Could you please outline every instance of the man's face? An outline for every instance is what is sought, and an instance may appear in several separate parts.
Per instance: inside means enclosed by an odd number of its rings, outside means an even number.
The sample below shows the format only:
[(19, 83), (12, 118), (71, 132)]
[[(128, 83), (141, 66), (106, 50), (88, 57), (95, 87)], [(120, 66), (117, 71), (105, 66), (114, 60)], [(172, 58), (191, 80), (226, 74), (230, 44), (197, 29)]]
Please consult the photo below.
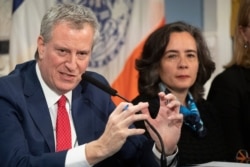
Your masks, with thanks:
[(88, 24), (84, 24), (82, 29), (76, 29), (71, 27), (67, 22), (62, 22), (55, 25), (51, 35), (51, 39), (45, 44), (42, 36), (39, 36), (38, 40), (38, 44), (39, 58), (38, 63), (42, 76), (44, 80), (48, 86), (59, 94), (63, 94), (75, 88), (81, 80), (81, 76), (85, 71), (88, 65), (91, 55), (92, 47), (93, 43), (94, 31), (92, 27)]

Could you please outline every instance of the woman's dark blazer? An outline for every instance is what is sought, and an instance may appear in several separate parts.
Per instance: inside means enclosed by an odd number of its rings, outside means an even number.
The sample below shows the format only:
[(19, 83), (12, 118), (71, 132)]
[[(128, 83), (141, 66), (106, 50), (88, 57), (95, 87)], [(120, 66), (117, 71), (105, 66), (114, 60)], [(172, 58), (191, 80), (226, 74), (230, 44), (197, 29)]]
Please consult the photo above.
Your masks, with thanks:
[[(187, 125), (183, 124), (181, 134), (180, 140), (178, 144), (179, 152), (179, 165), (196, 164), (204, 163), (212, 161), (227, 161), (227, 153), (225, 144), (220, 125), (219, 125), (215, 110), (208, 102), (203, 99), (196, 104), (198, 108), (202, 119), (207, 130), (207, 135), (203, 138), (199, 138)], [(149, 109), (152, 117), (154, 118), (157, 114), (159, 106), (159, 101), (158, 97), (148, 97), (145, 95), (140, 95), (133, 100), (133, 104), (137, 104), (140, 101), (149, 102)], [(145, 128), (144, 122), (136, 122), (135, 126)], [(150, 138), (147, 131), (145, 135)]]
[(250, 154), (250, 68), (248, 69), (236, 65), (227, 69), (217, 76), (216, 76), (211, 85), (210, 90), (208, 94), (208, 99), (217, 109), (224, 131), (225, 136), (229, 146), (231, 160), (235, 160), (236, 153), (240, 149), (246, 149)]

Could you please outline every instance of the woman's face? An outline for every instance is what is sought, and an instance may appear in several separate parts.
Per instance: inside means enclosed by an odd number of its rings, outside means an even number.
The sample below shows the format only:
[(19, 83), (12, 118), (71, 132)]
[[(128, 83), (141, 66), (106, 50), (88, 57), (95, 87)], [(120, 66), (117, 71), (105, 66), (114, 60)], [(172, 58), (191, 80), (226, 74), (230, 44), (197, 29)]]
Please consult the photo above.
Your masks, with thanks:
[(194, 83), (196, 79), (199, 65), (196, 45), (195, 40), (188, 32), (175, 32), (171, 33), (169, 42), (167, 46), (166, 47), (164, 55), (161, 60), (159, 72), (162, 82), (167, 85), (170, 90), (177, 92), (187, 92), (189, 89)]

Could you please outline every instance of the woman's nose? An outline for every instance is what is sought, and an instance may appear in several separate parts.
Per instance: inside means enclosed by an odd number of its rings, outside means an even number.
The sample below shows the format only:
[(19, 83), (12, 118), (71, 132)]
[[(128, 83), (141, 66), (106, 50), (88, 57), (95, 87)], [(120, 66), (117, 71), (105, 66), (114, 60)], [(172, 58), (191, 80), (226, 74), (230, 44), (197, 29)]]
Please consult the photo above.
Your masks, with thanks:
[(179, 65), (178, 63), (179, 68), (187, 68), (188, 66), (187, 59), (184, 57), (180, 57), (179, 60)]

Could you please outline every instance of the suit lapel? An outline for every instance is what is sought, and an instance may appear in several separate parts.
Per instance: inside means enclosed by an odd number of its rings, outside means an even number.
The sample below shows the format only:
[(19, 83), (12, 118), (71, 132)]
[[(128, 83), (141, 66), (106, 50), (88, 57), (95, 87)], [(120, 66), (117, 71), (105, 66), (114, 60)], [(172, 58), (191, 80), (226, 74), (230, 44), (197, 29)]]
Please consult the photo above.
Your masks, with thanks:
[(40, 131), (48, 145), (50, 151), (55, 151), (54, 137), (53, 132), (52, 124), (49, 112), (46, 101), (35, 71), (35, 63), (34, 63), (28, 72), (30, 74), (25, 76), (24, 88), (24, 92), (27, 97), (27, 102), (29, 110), (30, 115), (38, 129)]
[(83, 144), (92, 140), (96, 138), (95, 135), (95, 133), (93, 133), (96, 125), (94, 123), (95, 117), (92, 111), (93, 110), (92, 106), (91, 108), (90, 95), (85, 93), (82, 93), (82, 89), (81, 86), (78, 86), (73, 92), (72, 98), (74, 99), (73, 103), (72, 104), (72, 114), (75, 128), (77, 136), (77, 139), (79, 144)]

